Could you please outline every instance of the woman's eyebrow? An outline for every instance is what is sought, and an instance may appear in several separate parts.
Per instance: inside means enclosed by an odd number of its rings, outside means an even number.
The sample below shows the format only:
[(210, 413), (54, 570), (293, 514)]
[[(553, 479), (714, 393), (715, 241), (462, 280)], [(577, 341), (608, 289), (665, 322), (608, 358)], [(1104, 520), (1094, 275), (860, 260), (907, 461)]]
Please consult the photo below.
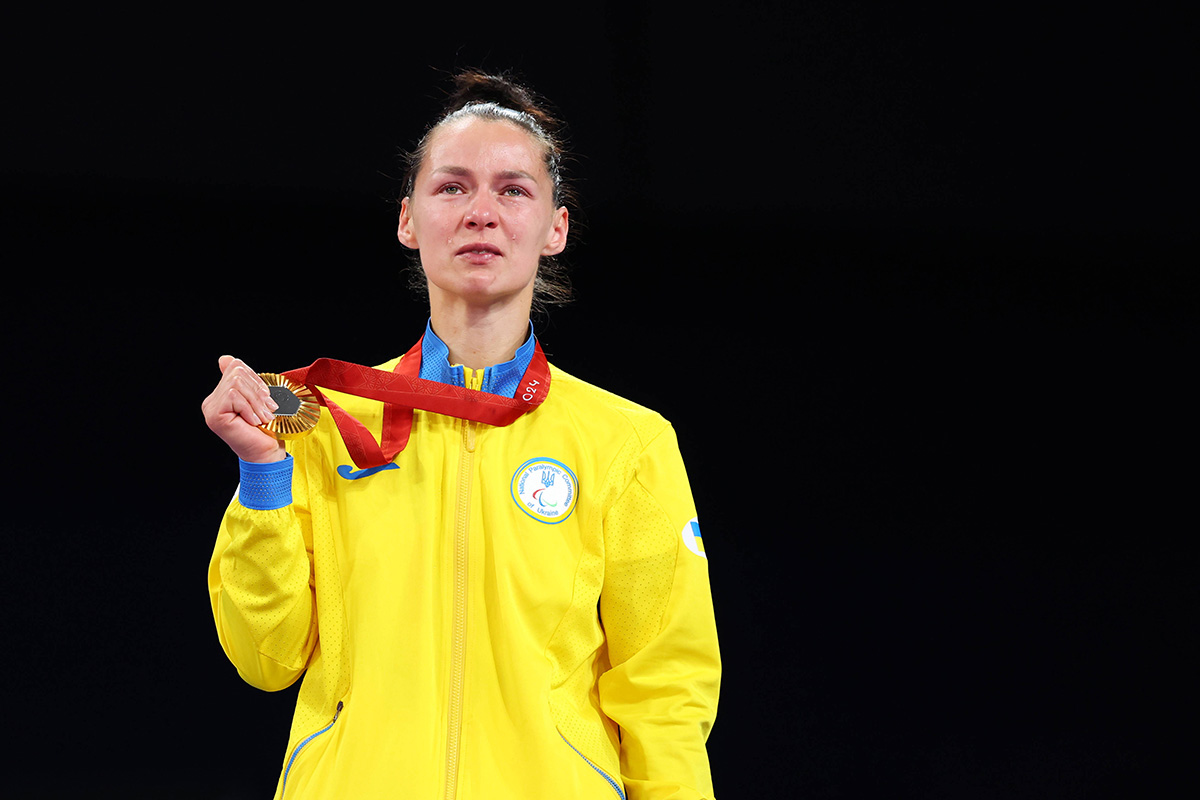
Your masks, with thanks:
[(536, 182), (536, 178), (532, 175), (522, 170), (505, 170), (498, 173), (497, 177), (508, 180), (515, 179), (527, 179)]
[[(437, 167), (433, 171), (434, 174), (447, 174), (462, 177), (467, 177), (472, 175), (472, 171), (465, 167), (454, 165), (445, 165)], [(495, 176), (503, 180), (524, 179), (536, 182), (536, 178), (529, 173), (522, 170), (502, 170)]]

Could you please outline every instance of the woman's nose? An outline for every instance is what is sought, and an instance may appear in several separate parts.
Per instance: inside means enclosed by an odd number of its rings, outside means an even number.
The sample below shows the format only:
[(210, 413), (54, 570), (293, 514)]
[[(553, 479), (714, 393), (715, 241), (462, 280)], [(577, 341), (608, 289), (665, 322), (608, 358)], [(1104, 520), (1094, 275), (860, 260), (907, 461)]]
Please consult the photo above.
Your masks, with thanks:
[(469, 229), (488, 228), (494, 228), (498, 225), (496, 210), (493, 202), (486, 193), (479, 193), (474, 198), (465, 216), (465, 224)]

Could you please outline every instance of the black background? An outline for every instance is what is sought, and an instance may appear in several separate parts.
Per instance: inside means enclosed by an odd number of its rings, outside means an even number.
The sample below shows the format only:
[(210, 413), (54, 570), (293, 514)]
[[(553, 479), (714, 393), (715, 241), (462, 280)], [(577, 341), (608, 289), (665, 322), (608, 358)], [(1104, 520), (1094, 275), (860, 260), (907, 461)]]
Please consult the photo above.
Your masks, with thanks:
[(426, 311), (405, 289), (394, 225), (398, 148), (410, 146), (439, 107), (446, 74), (459, 67), (511, 68), (554, 102), (570, 125), (581, 206), (572, 211), (577, 302), (537, 324), (550, 359), (568, 371), (660, 411), (676, 424), (704, 529), (725, 664), (721, 711), (709, 744), (720, 797), (1061, 798), (1193, 796), (1196, 786), (1196, 584), (1194, 427), (1196, 209), (1194, 29), (1172, 16), (977, 4), (950, 13), (838, 3), (769, 4), (736, 11), (446, 7), (439, 15), (289, 11), (266, 17), (216, 7), (11, 15), (3, 35), (4, 330), (11, 495), (5, 518), (7, 723), (18, 739), (8, 782), (24, 796), (268, 798), (282, 760), (294, 691), (269, 696), (242, 684), (217, 645), (203, 582), (217, 521), (236, 484), (236, 465), (198, 413), (226, 351), (268, 370), (302, 366), (320, 355), (378, 364), (419, 337)]

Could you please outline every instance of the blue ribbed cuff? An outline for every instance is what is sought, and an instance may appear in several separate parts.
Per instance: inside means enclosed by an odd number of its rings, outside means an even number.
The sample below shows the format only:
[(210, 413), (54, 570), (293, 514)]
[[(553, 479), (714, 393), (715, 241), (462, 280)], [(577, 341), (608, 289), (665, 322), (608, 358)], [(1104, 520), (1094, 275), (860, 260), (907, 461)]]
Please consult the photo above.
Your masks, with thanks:
[(254, 510), (274, 510), (286, 507), (292, 503), (292, 485), (293, 463), (292, 455), (288, 454), (282, 461), (267, 463), (252, 463), (239, 460), (240, 472), (239, 501), (244, 507)]

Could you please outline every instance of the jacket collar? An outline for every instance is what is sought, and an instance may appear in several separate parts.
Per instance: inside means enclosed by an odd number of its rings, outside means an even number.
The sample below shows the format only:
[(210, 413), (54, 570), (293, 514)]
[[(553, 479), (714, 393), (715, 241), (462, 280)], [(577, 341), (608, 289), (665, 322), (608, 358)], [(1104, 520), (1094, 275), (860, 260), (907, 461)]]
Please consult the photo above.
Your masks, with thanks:
[[(529, 332), (524, 343), (518, 348), (512, 360), (485, 368), (481, 387), (482, 391), (510, 398), (514, 396), (533, 356), (536, 341), (531, 322)], [(450, 365), (448, 347), (433, 331), (430, 320), (427, 325), (425, 334), (422, 340), (420, 378), (458, 386), (465, 386), (464, 370), (463, 365)]]

